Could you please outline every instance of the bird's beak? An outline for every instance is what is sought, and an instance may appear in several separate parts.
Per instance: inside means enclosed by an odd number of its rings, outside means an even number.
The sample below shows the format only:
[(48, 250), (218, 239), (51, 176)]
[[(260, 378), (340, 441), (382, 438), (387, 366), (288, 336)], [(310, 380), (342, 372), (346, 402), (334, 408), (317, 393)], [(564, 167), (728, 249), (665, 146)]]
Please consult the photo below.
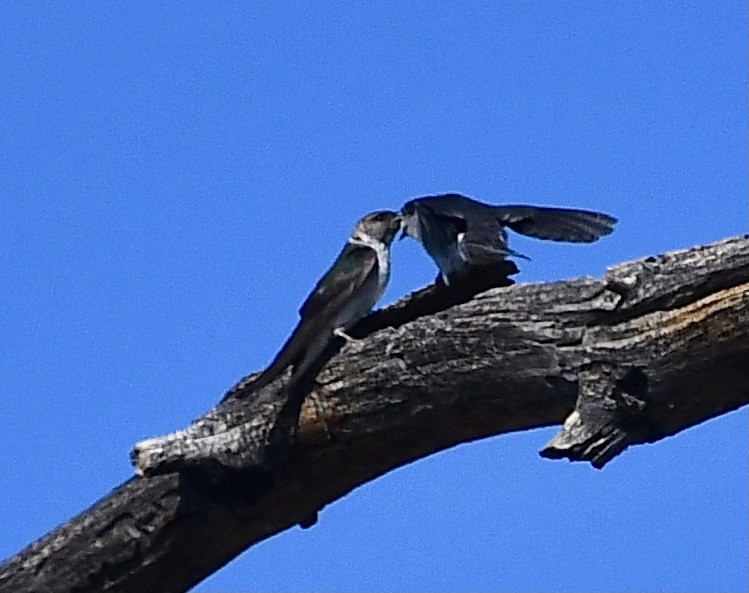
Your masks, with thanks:
[(400, 225), (401, 234), (398, 240), (402, 240), (408, 236), (408, 226), (407, 221), (405, 217), (401, 217), (401, 227)]
[(404, 221), (403, 217), (398, 213), (391, 221), (389, 226), (389, 230), (392, 234), (391, 235), (391, 240), (396, 237), (398, 233), (403, 227)]
[(507, 253), (509, 256), (518, 258), (523, 259), (529, 261), (531, 260), (531, 258), (518, 252), (511, 249), (507, 249)]

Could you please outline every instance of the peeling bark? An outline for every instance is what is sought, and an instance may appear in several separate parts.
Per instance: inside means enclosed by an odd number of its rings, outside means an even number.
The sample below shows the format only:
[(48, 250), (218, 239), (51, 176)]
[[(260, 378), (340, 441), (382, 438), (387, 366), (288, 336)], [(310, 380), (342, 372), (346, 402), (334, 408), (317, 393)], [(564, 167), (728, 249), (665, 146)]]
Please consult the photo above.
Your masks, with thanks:
[(459, 443), (511, 431), (563, 423), (561, 431), (540, 452), (545, 457), (588, 461), (599, 468), (632, 445), (656, 441), (748, 403), (749, 391), (749, 237), (614, 266), (600, 279), (585, 278), (562, 282), (493, 289), (472, 298), (431, 287), (369, 317), (356, 329), (362, 341), (347, 345), (322, 369), (302, 407), (294, 443), (282, 443), (283, 456), (269, 456), (269, 436), (284, 400), (283, 378), (253, 395), (249, 377), (232, 390), (219, 405), (182, 432), (138, 443), (133, 456), (143, 477), (134, 477), (76, 518), (54, 530), (0, 566), (0, 591), (185, 591), (251, 545), (296, 524), (310, 525), (319, 509), (363, 483), (411, 461)]

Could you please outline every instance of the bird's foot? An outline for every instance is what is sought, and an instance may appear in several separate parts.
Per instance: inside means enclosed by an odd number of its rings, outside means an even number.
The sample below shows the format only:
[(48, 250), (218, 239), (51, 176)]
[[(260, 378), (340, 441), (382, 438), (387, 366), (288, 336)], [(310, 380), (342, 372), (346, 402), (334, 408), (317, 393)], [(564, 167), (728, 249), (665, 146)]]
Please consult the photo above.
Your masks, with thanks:
[(344, 332), (343, 328), (336, 328), (332, 331), (334, 335), (342, 338), (349, 342), (353, 343), (358, 341), (357, 339), (353, 338), (346, 333)]
[(448, 282), (447, 282), (445, 277), (441, 272), (439, 273), (438, 273), (434, 281), (434, 283), (438, 289), (443, 290), (448, 288), (449, 286)]

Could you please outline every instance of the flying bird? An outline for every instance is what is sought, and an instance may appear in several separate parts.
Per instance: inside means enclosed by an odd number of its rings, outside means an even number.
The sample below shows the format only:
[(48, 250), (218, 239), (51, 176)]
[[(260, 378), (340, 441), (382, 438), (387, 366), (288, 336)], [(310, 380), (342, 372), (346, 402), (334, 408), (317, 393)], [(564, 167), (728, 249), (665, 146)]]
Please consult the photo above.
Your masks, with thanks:
[(416, 198), (409, 201), (402, 207), (403, 227), (402, 238), (409, 236), (419, 241), (438, 266), (443, 282), (449, 286), (475, 273), (490, 270), (509, 256), (530, 259), (508, 247), (507, 228), (524, 235), (540, 239), (578, 243), (590, 243), (612, 232), (617, 219), (608, 215), (592, 211), (522, 205), (497, 206), (483, 203), (459, 194), (446, 194)]
[(378, 211), (367, 215), (357, 222), (350, 237), (332, 266), (318, 282), (299, 310), (300, 321), (275, 358), (252, 384), (253, 392), (269, 384), (292, 365), (293, 369), (292, 378), (302, 376), (312, 367), (336, 336), (352, 340), (345, 332), (367, 314), (384, 292), (390, 273), (390, 246), (401, 227), (401, 218), (396, 212)]

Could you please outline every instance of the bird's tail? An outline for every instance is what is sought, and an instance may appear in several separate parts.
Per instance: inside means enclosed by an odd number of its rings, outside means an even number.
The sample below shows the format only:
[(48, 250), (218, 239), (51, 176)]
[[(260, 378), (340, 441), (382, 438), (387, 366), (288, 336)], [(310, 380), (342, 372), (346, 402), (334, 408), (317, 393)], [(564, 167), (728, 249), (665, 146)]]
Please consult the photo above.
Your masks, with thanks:
[(494, 265), (504, 260), (509, 256), (527, 260), (531, 259), (529, 257), (509, 248), (506, 244), (501, 244), (496, 243), (490, 244), (480, 240), (475, 240), (467, 234), (463, 238), (459, 243), (459, 251), (462, 258), (473, 266), (483, 266)]
[(289, 366), (297, 366), (304, 357), (306, 349), (307, 339), (310, 328), (308, 324), (299, 323), (270, 364), (255, 380), (251, 385), (253, 392), (257, 391), (268, 385), (281, 375)]
[(269, 366), (247, 387), (255, 392), (270, 384), (284, 372), (289, 366), (293, 366), (293, 377), (298, 379), (310, 371), (319, 361), (320, 357), (327, 353), (327, 347), (334, 339), (331, 331), (327, 328), (322, 330), (312, 324), (303, 322), (299, 323)]

